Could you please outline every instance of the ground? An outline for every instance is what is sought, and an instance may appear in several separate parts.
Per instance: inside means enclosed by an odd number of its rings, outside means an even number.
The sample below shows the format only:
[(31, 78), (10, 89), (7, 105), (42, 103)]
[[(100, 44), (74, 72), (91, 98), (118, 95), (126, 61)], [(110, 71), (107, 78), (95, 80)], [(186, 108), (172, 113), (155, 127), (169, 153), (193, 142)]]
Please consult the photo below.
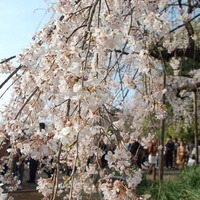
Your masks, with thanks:
[[(16, 192), (9, 193), (9, 197), (10, 196), (14, 197), (14, 200), (40, 200), (42, 199), (42, 195), (39, 194), (36, 190), (36, 184), (34, 184), (26, 183), (24, 180), (23, 187), (21, 190), (14, 191)], [(180, 172), (180, 170), (168, 169), (167, 171), (165, 168), (164, 173), (164, 180), (174, 179), (178, 177), (178, 175)], [(147, 178), (148, 179), (153, 179), (153, 175), (151, 174), (146, 174)], [(91, 196), (87, 198), (87, 196), (83, 199), (85, 200), (89, 199), (92, 200), (96, 200), (99, 198), (95, 197), (95, 199), (91, 198)], [(63, 198), (61, 197), (57, 197), (56, 200), (60, 200)], [(158, 175), (156, 173), (156, 179), (158, 179)]]

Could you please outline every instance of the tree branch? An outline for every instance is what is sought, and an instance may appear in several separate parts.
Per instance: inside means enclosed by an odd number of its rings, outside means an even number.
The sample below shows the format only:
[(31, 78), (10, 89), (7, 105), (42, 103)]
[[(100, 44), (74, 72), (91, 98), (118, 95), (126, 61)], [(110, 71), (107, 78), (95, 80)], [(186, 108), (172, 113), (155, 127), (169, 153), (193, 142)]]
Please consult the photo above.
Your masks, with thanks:
[(0, 85), (0, 89), (14, 76), (22, 67), (22, 65), (21, 65), (15, 69), (7, 78), (8, 79), (5, 79), (3, 83)]
[(191, 92), (192, 91), (196, 91), (198, 87), (199, 89), (200, 85), (200, 82), (195, 82), (197, 83), (190, 83), (192, 84), (186, 83), (183, 85), (177, 88), (177, 95), (180, 91), (185, 90)]
[(0, 63), (1, 64), (2, 64), (11, 60), (12, 59), (16, 58), (16, 56), (12, 56), (6, 59), (3, 59)]
[[(178, 48), (173, 51), (170, 53), (168, 53), (167, 49), (164, 49), (160, 51), (163, 59), (166, 59), (164, 60), (169, 61), (172, 57), (176, 56), (177, 57), (187, 57), (192, 59), (198, 62), (200, 62), (200, 49), (198, 47), (194, 48), (189, 47), (185, 49), (182, 49)], [(154, 51), (150, 52), (150, 55), (154, 57), (154, 58), (161, 59), (160, 55), (158, 51), (154, 49)]]
[(28, 98), (19, 111), (15, 117), (15, 121), (20, 114), (24, 108), (28, 103), (30, 100), (35, 94), (39, 89), (39, 87), (36, 87), (34, 91), (32, 93)]

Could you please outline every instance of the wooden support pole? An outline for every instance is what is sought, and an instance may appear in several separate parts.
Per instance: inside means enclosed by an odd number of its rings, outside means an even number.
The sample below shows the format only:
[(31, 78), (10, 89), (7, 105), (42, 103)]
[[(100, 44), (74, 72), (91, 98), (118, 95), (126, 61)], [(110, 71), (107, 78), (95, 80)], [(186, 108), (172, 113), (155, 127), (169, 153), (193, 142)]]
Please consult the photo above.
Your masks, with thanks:
[[(165, 124), (165, 119), (163, 119), (165, 118), (161, 119), (160, 130), (160, 145), (163, 147), (159, 149), (159, 161), (158, 165), (159, 169), (159, 180), (161, 181), (163, 180), (164, 166), (164, 140)], [(163, 73), (163, 89), (167, 88), (166, 87), (166, 73), (164, 68)], [(163, 94), (162, 97), (162, 103), (165, 104), (165, 94)]]
[(197, 111), (197, 90), (194, 90), (193, 93), (193, 103), (194, 107), (193, 105), (194, 109), (194, 130), (195, 134), (194, 132), (195, 146), (196, 151), (195, 155), (195, 159), (197, 166), (199, 163), (199, 159), (198, 144), (198, 125), (197, 120), (198, 122)]

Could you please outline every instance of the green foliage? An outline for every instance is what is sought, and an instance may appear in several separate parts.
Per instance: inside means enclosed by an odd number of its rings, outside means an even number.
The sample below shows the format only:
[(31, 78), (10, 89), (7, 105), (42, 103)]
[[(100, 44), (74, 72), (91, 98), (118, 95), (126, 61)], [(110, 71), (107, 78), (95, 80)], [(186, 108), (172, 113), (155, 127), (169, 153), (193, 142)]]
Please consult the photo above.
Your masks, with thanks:
[(199, 200), (200, 194), (200, 167), (190, 167), (192, 168), (187, 168), (181, 172), (178, 178), (179, 179), (165, 181), (165, 182), (155, 182), (145, 179), (141, 183), (138, 188), (138, 193), (141, 195), (148, 194), (152, 195), (150, 199), (155, 200)]
[(158, 121), (153, 113), (152, 115), (148, 115), (150, 116), (144, 118), (143, 121), (143, 133), (147, 133), (152, 131), (152, 132), (156, 133), (154, 132), (159, 129), (159, 125)]
[(188, 76), (189, 72), (192, 70), (198, 69), (200, 68), (200, 64), (199, 62), (195, 62), (194, 60), (187, 58), (182, 58), (181, 70), (180, 75), (181, 76)]
[(184, 120), (183, 120), (178, 123), (180, 124), (172, 124), (166, 127), (165, 135), (165, 139), (170, 135), (171, 135), (173, 139), (174, 138), (182, 139), (187, 142), (188, 141), (192, 140), (193, 138), (194, 140), (194, 132), (192, 127), (186, 127), (185, 124)]

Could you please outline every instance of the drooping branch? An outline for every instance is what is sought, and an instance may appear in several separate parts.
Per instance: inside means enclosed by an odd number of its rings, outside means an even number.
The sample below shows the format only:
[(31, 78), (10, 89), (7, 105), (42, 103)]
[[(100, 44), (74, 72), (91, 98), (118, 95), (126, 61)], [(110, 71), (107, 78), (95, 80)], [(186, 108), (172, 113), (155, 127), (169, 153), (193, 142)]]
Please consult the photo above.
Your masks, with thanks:
[[(165, 61), (169, 61), (172, 57), (176, 56), (177, 57), (185, 57), (193, 59), (195, 61), (200, 62), (200, 48), (196, 46), (197, 47), (189, 47), (185, 49), (178, 48), (173, 51), (170, 54), (167, 49), (160, 50), (160, 54), (159, 53), (157, 49), (155, 49), (152, 51), (150, 51), (150, 55), (155, 58), (161, 60), (161, 56), (159, 55), (161, 54), (163, 59), (165, 59)], [(130, 53), (125, 51), (119, 50), (115, 50), (115, 52), (125, 55), (129, 55)], [(134, 52), (131, 54), (138, 54), (138, 52)]]
[(93, 17), (95, 13), (95, 8), (96, 10), (97, 5), (99, 2), (99, 0), (96, 0), (93, 4), (90, 10), (88, 21), (87, 26), (87, 32), (86, 30), (84, 35), (83, 39), (84, 37), (83, 43), (81, 47), (81, 49), (85, 49), (84, 48), (86, 41), (87, 38), (90, 31)]
[[(167, 61), (169, 61), (172, 57), (176, 56), (177, 57), (185, 57), (193, 59), (195, 61), (200, 62), (200, 48), (196, 47), (197, 48), (193, 48), (187, 47), (189, 48), (183, 49), (178, 48), (173, 51), (170, 54), (167, 49), (165, 49), (161, 50), (162, 58), (163, 58)], [(157, 50), (155, 50), (151, 52), (150, 55), (157, 59), (161, 59), (161, 58)]]
[(1, 64), (2, 64), (11, 60), (12, 59), (16, 58), (16, 56), (12, 56), (6, 59), (3, 59), (0, 63)]
[[(36, 99), (34, 105), (33, 103), (33, 108), (35, 106), (39, 99), (42, 92), (40, 91)], [(32, 112), (32, 109), (29, 114), (28, 114), (26, 118), (23, 122), (24, 123), (27, 121)]]
[(0, 86), (0, 90), (14, 75), (22, 68), (22, 65), (21, 65), (15, 69), (3, 82)]
[[(55, 200), (57, 192), (58, 187), (58, 183), (59, 169), (60, 159), (63, 145), (61, 141), (60, 143), (58, 153), (57, 161), (56, 165), (56, 169), (54, 173), (53, 182), (53, 192), (51, 200)], [(70, 107), (71, 99), (68, 99), (67, 102), (67, 111), (66, 116), (69, 117), (70, 115)]]
[[(150, 51), (150, 55), (157, 59), (161, 59), (161, 57), (167, 61), (169, 61), (172, 57), (176, 56), (177, 57), (185, 57), (190, 58), (198, 62), (200, 62), (200, 48), (197, 46), (195, 44), (193, 40), (190, 40), (189, 43), (190, 44), (186, 49), (184, 48), (177, 48), (169, 54), (168, 50), (163, 48), (163, 49), (158, 51), (158, 47), (159, 43), (163, 40), (163, 36), (156, 44), (152, 50)], [(199, 13), (192, 18), (180, 25), (169, 31), (169, 35), (170, 34), (181, 28), (185, 26), (189, 36), (190, 38), (194, 33), (193, 26), (192, 28), (191, 22), (196, 19), (200, 16), (200, 13)], [(161, 55), (163, 56), (160, 56)]]
[(22, 77), (20, 76), (18, 77), (17, 78), (17, 79), (7, 87), (7, 88), (2, 94), (0, 97), (0, 99), (4, 96), (9, 89)]
[(15, 117), (15, 121), (16, 120), (24, 108), (28, 103), (30, 100), (35, 94), (39, 89), (39, 87), (36, 87), (34, 91), (32, 93), (28, 98), (19, 111)]
[(58, 183), (59, 169), (60, 158), (62, 149), (62, 145), (63, 147), (62, 143), (60, 143), (58, 153), (57, 162), (57, 166), (54, 173), (53, 180), (53, 187), (52, 191), (53, 191), (52, 195), (51, 200), (55, 200), (57, 192), (58, 187)]

